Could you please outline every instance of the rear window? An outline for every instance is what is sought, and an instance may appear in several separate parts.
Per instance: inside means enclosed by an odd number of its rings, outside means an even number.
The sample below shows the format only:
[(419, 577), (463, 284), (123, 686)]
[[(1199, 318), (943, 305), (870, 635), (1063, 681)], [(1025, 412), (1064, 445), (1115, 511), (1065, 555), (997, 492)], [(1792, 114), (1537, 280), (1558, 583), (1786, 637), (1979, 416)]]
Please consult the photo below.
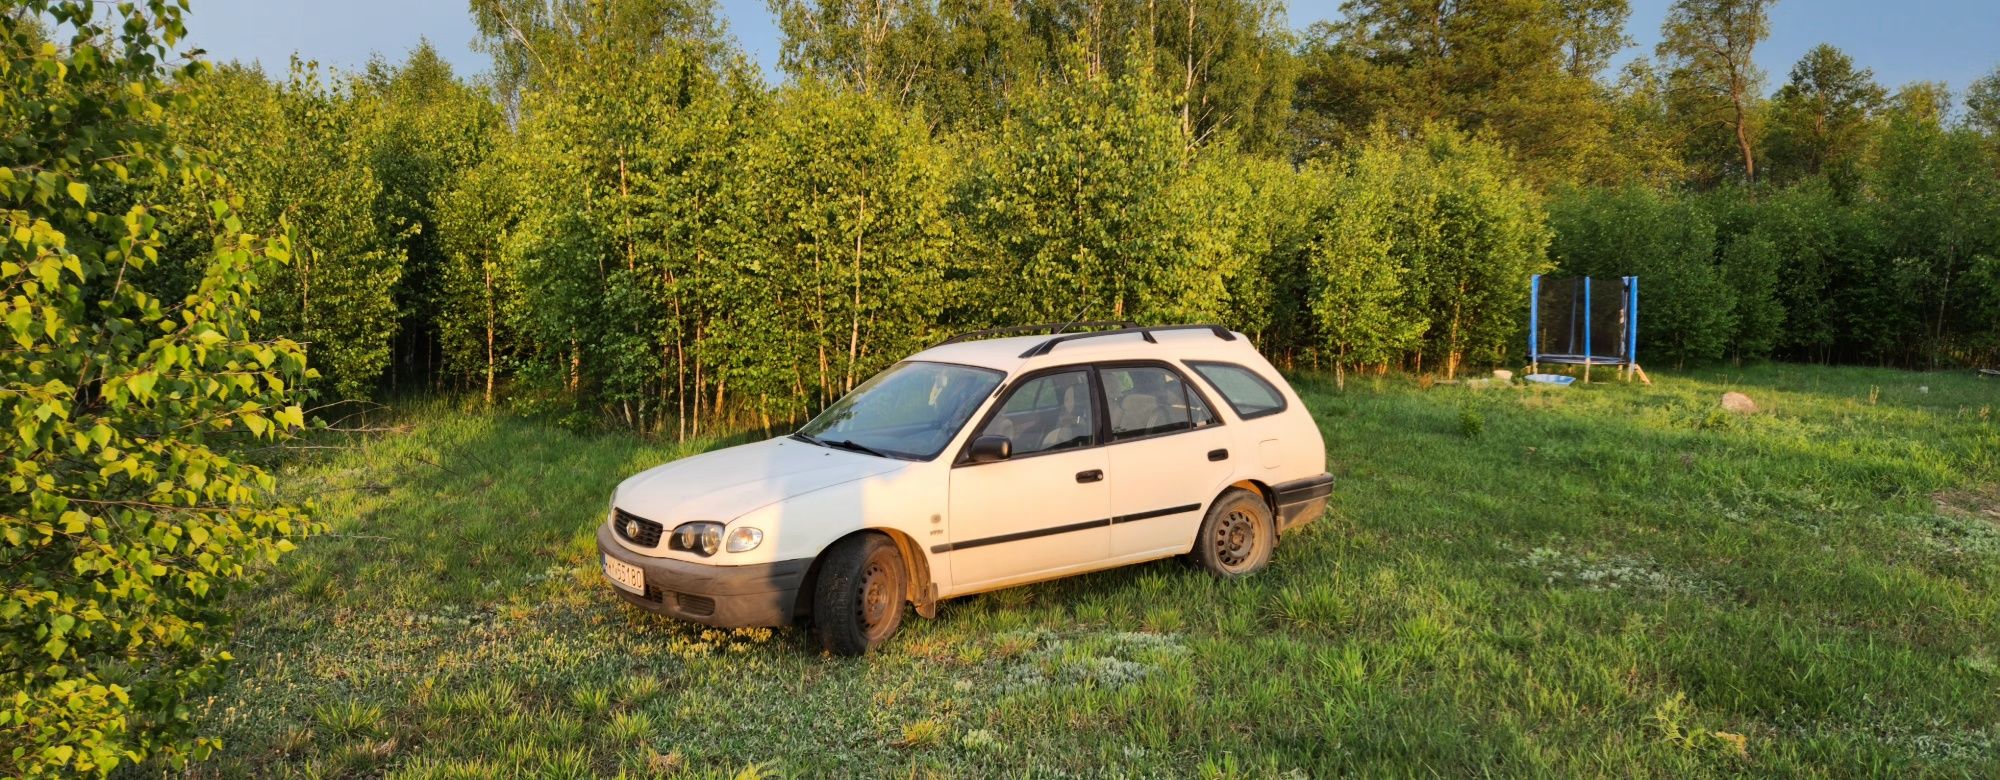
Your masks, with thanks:
[(1190, 366), (1218, 391), (1240, 418), (1248, 419), (1281, 412), (1287, 404), (1280, 392), (1261, 376), (1246, 367), (1227, 363), (1203, 362), (1190, 362)]

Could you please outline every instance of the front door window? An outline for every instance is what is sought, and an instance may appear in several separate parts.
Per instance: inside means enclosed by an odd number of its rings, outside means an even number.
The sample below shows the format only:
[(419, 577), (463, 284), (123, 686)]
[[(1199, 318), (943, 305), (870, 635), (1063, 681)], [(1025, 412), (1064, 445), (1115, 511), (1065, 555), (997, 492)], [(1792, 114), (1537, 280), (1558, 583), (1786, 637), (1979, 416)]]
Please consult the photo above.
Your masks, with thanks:
[(1044, 375), (1028, 380), (1015, 389), (980, 434), (1006, 436), (1011, 442), (1015, 457), (1089, 446), (1094, 442), (1096, 424), (1088, 371), (1077, 370)]

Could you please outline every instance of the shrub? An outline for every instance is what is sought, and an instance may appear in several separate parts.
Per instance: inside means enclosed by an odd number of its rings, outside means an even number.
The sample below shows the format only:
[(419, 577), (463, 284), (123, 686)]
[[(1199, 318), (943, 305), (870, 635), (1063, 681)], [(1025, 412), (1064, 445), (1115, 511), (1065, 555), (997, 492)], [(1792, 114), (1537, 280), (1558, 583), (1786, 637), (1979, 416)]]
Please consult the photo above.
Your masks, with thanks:
[(1306, 248), (1312, 310), (1322, 346), (1338, 369), (1411, 357), (1413, 368), (1440, 367), (1451, 377), (1467, 362), (1489, 365), (1501, 361), (1517, 338), (1527, 307), (1526, 279), (1546, 266), (1547, 229), (1539, 198), (1521, 183), (1499, 150), (1446, 128), (1431, 128), (1413, 141), (1379, 130), (1338, 169), (1307, 171), (1323, 181), (1323, 214), (1314, 222), (1319, 229)]
[[(179, 181), (219, 194), (225, 185), (198, 166), (164, 154), (154, 116), (200, 108), (168, 93), (160, 64), (182, 34), (179, 5), (168, 0), (122, 5), (112, 18), (94, 18), (88, 1), (26, 0), (24, 12), (0, 13), (0, 127), (34, 142), (0, 144), (0, 216), (12, 240), (0, 244), (6, 348), (0, 351), (0, 413), (6, 420), (6, 481), (0, 511), (0, 747), (0, 776), (97, 774), (156, 755), (174, 764), (214, 748), (214, 740), (188, 737), (182, 699), (228, 659), (215, 628), (221, 598), (255, 566), (272, 561), (311, 527), (298, 510), (274, 502), (272, 476), (232, 452), (241, 442), (274, 440), (303, 425), (303, 410), (287, 402), (292, 389), (309, 377), (302, 347), (287, 339), (257, 339), (258, 313), (249, 305), (261, 280), (290, 255), (289, 238), (246, 235), (229, 201), (213, 194), (205, 215), (212, 246), (179, 300), (164, 299), (147, 286), (163, 243), (161, 211), (130, 196)], [(178, 82), (199, 77), (199, 65), (172, 74)], [(71, 37), (60, 46), (46, 39), (67, 31)]]
[(1459, 418), (1459, 428), (1462, 435), (1468, 438), (1476, 438), (1483, 434), (1485, 427), (1485, 421), (1482, 414), (1475, 408), (1471, 406), (1461, 407)]

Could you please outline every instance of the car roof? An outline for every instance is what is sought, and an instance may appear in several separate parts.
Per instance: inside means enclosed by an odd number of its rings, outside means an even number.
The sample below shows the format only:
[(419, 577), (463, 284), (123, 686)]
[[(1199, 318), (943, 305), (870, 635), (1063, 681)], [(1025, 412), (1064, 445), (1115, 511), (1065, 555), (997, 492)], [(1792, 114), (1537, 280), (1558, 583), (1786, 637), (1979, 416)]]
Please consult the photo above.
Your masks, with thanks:
[(1065, 340), (1043, 354), (1024, 358), (1024, 353), (1051, 339), (1051, 335), (1018, 336), (964, 341), (936, 346), (910, 356), (908, 360), (953, 363), (996, 369), (1011, 375), (1036, 368), (1082, 362), (1155, 359), (1166, 360), (1212, 360), (1244, 361), (1246, 352), (1255, 355), (1254, 349), (1244, 334), (1232, 332), (1234, 340), (1223, 340), (1207, 329), (1151, 331), (1155, 342), (1147, 342), (1139, 331), (1106, 334), (1087, 338)]

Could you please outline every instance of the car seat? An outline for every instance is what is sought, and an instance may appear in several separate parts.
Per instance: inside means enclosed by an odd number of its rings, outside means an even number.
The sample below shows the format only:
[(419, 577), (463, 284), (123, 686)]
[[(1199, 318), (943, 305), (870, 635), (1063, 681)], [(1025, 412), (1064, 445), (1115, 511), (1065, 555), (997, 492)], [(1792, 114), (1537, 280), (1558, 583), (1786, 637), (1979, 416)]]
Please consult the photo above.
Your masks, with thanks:
[(1064, 389), (1058, 424), (1043, 439), (1040, 450), (1054, 449), (1080, 439), (1088, 439), (1093, 433), (1091, 423), (1081, 410), (1090, 402), (1084, 397), (1088, 386), (1086, 382), (1079, 381)]
[(1134, 384), (1120, 399), (1115, 416), (1115, 430), (1124, 433), (1149, 431), (1166, 426), (1171, 418), (1169, 412), (1172, 402), (1159, 373), (1152, 370), (1141, 369), (1128, 373)]

